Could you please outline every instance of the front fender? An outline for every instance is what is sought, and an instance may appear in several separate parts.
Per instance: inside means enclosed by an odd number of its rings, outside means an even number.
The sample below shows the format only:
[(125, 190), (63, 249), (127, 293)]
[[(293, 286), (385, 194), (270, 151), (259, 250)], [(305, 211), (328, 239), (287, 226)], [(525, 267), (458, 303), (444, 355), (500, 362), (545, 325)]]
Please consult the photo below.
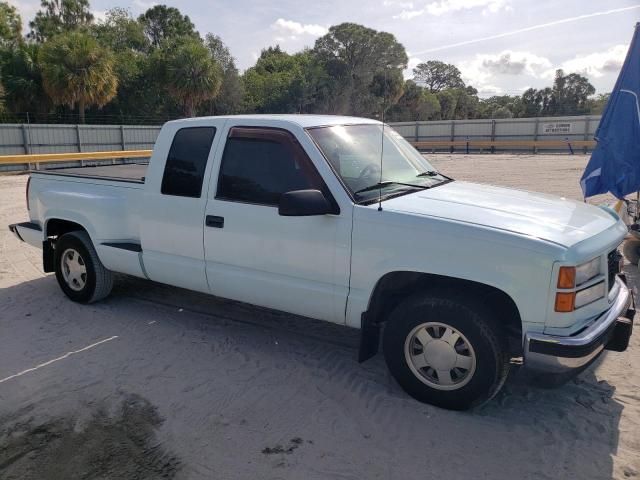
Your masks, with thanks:
[(389, 211), (380, 212), (366, 208), (355, 208), (353, 238), (351, 285), (347, 309), (346, 325), (360, 327), (362, 312), (367, 310), (377, 282), (388, 273), (402, 271), (431, 274), (465, 280), (490, 286), (502, 291), (512, 299), (520, 313), (523, 323), (544, 323), (554, 260), (564, 251), (564, 247), (537, 239), (477, 225), (472, 225), (435, 218), (418, 218)]

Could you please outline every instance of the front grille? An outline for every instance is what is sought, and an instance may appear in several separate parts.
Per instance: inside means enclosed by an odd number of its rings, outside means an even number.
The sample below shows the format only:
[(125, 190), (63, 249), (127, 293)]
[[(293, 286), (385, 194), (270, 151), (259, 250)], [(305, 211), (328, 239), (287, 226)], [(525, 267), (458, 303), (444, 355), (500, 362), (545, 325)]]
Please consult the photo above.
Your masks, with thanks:
[(618, 273), (620, 273), (620, 263), (621, 255), (617, 249), (610, 252), (607, 257), (608, 271), (608, 288), (610, 291), (615, 282), (615, 278)]

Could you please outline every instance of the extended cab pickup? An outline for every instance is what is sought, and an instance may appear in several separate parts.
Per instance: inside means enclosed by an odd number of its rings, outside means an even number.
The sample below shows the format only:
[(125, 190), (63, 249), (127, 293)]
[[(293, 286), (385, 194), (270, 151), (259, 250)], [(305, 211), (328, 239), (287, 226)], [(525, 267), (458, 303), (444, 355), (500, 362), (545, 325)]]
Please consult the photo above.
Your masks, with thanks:
[(620, 271), (619, 247), (627, 228), (613, 211), (553, 196), (457, 181), (442, 175), (395, 131), (374, 120), (333, 116), (276, 115), (215, 117), (170, 121), (162, 127), (149, 164), (74, 168), (32, 172), (26, 191), (30, 221), (9, 226), (20, 239), (43, 250), (44, 271), (54, 272), (64, 293), (74, 301), (88, 303), (108, 296), (116, 272), (361, 329), (360, 361), (375, 354), (381, 339), (387, 366), (401, 386), (416, 399), (452, 409), (470, 408), (492, 397), (502, 385), (512, 362), (548, 373), (578, 372), (605, 349), (622, 351), (627, 347), (633, 323), (633, 301)]

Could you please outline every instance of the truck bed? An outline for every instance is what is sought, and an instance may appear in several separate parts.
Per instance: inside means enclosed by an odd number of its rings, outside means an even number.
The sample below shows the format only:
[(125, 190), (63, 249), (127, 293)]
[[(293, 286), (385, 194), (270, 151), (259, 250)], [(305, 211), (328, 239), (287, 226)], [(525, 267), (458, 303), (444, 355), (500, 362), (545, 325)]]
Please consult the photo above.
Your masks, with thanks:
[(54, 169), (33, 171), (32, 173), (51, 175), (59, 175), (73, 177), (89, 178), (103, 180), (118, 181), (144, 184), (148, 163), (137, 163), (135, 164), (126, 164), (79, 167), (58, 168)]

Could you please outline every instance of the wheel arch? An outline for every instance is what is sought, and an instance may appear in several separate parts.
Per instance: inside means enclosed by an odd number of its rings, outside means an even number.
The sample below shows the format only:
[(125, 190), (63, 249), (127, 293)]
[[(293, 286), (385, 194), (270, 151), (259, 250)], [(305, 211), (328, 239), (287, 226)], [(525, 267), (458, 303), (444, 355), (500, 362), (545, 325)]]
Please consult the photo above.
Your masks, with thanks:
[(47, 273), (55, 271), (54, 258), (55, 258), (54, 249), (54, 243), (53, 238), (57, 238), (67, 233), (74, 231), (84, 231), (91, 239), (91, 235), (88, 229), (78, 222), (58, 217), (51, 217), (46, 220), (44, 224), (43, 259), (43, 270)]
[(482, 303), (496, 313), (498, 322), (505, 326), (511, 356), (522, 356), (522, 323), (520, 313), (514, 300), (505, 292), (493, 286), (474, 281), (440, 275), (409, 271), (394, 271), (386, 274), (378, 280), (371, 294), (367, 310), (362, 316), (362, 328), (359, 361), (364, 361), (376, 353), (380, 327), (385, 321), (391, 311), (403, 300), (409, 296), (419, 292), (450, 290), (456, 293), (457, 298), (471, 298)]
[(74, 231), (80, 230), (89, 233), (88, 229), (78, 222), (65, 219), (61, 218), (48, 218), (45, 224), (44, 233), (46, 238), (53, 237), (58, 237), (67, 233)]

